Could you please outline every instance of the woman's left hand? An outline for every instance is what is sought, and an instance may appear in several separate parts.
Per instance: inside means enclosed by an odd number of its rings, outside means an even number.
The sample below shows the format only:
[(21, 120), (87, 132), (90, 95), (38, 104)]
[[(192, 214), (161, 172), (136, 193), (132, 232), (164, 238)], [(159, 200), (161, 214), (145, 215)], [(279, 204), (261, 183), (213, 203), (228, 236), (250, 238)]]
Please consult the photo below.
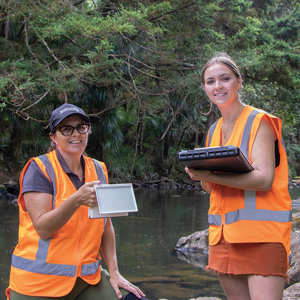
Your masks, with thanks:
[(122, 298), (122, 294), (120, 290), (120, 288), (127, 290), (135, 295), (136, 297), (141, 298), (141, 296), (145, 296), (144, 294), (139, 288), (132, 284), (128, 281), (118, 272), (114, 272), (113, 274), (110, 274), (110, 282), (112, 286), (115, 291), (118, 298), (120, 299)]
[(185, 167), (185, 170), (188, 174), (192, 180), (201, 181), (208, 181), (209, 183), (209, 177), (212, 173), (211, 171), (207, 170), (200, 170), (192, 169)]

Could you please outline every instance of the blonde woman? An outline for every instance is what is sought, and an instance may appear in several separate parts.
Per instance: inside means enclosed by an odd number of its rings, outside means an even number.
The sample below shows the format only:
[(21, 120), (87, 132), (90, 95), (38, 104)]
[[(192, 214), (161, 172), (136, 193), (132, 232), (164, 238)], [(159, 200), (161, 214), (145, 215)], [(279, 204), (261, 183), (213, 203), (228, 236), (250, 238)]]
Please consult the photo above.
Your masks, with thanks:
[(240, 174), (219, 174), (206, 170), (185, 169), (192, 179), (201, 181), (203, 189), (210, 194), (209, 223), (209, 261), (207, 269), (216, 273), (228, 299), (233, 300), (282, 300), (289, 262), (291, 221), (291, 201), (288, 190), (288, 169), (287, 158), (282, 138), (282, 124), (280, 119), (256, 108), (243, 104), (240, 99), (239, 91), (242, 86), (242, 78), (239, 70), (233, 60), (226, 53), (220, 53), (207, 62), (202, 71), (202, 85), (210, 100), (218, 106), (222, 116), (209, 130), (206, 145), (208, 147), (227, 145), (239, 146), (254, 168), (251, 172)]

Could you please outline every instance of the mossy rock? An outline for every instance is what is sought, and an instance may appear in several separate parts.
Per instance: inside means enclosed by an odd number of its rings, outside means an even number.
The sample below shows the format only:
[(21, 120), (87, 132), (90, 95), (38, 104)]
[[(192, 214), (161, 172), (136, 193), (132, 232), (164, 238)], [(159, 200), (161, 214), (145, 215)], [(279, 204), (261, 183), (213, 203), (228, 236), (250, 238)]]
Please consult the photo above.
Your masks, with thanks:
[(300, 230), (300, 213), (294, 213), (292, 217), (292, 229), (295, 230)]

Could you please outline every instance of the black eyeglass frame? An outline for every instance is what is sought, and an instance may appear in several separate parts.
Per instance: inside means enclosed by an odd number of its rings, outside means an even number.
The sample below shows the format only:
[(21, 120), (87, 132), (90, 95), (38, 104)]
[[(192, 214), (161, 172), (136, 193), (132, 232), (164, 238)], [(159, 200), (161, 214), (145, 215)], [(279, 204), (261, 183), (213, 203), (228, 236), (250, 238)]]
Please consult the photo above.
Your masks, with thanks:
[[(72, 135), (75, 129), (76, 129), (79, 134), (84, 134), (88, 132), (89, 132), (90, 128), (91, 128), (91, 124), (87, 123), (85, 124), (80, 124), (75, 127), (70, 125), (60, 126), (56, 128), (55, 129), (53, 132), (55, 132), (57, 130), (61, 132), (62, 135), (67, 136)], [(71, 128), (72, 128), (72, 129), (71, 133), (67, 134), (63, 133), (61, 129), (66, 127)], [(82, 127), (80, 126), (87, 126), (84, 132), (80, 132), (78, 128), (78, 127)]]

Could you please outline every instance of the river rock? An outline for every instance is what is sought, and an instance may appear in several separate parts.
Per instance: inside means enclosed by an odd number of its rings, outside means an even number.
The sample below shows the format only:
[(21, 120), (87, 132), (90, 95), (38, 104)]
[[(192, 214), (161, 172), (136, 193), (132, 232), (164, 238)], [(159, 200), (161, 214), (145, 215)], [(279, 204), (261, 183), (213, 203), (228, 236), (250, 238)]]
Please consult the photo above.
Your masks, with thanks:
[(204, 270), (207, 265), (208, 261), (208, 229), (202, 231), (198, 231), (188, 236), (180, 238), (175, 247), (176, 252), (179, 259), (191, 264), (196, 267)]
[(177, 243), (175, 249), (176, 251), (183, 252), (201, 252), (208, 253), (208, 229), (202, 231), (198, 231), (188, 236), (180, 238)]
[[(294, 213), (293, 216), (292, 226), (291, 239), (291, 259), (290, 268), (288, 272), (289, 276), (289, 286), (294, 284), (300, 282), (300, 237), (299, 239), (300, 233), (300, 213)], [(300, 293), (299, 295), (299, 300), (300, 298)]]
[(7, 190), (4, 184), (0, 184), (0, 194), (3, 200), (4, 198), (5, 200), (6, 193), (7, 195)]
[(0, 184), (0, 192), (3, 193), (1, 192), (6, 192), (7, 190), (5, 185), (4, 184)]
[[(12, 190), (8, 190), (6, 184), (0, 184), (0, 200), (4, 200), (15, 203), (17, 199), (17, 196), (9, 192)], [(18, 187), (17, 189), (17, 194), (18, 192)]]
[(283, 299), (284, 300), (293, 300), (300, 299), (300, 283), (296, 283), (292, 285), (284, 290)]
[(19, 192), (19, 186), (17, 182), (11, 180), (6, 183), (4, 183), (4, 185), (6, 188), (7, 192), (13, 195), (18, 196)]

